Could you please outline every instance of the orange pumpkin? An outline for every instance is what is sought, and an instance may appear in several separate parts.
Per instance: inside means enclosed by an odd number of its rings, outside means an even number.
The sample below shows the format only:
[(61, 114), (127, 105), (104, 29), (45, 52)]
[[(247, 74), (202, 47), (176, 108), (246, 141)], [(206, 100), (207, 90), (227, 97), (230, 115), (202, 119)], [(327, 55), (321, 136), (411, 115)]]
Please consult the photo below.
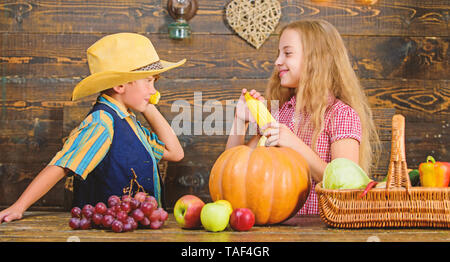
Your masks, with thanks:
[(271, 147), (259, 146), (253, 149), (245, 145), (241, 145), (229, 149), (222, 153), (216, 161), (211, 171), (209, 185), (210, 194), (213, 201), (224, 199), (230, 202), (233, 208), (250, 208), (255, 215), (255, 223), (259, 225), (280, 223), (296, 214), (306, 201), (310, 191), (311, 183), (309, 169), (307, 162), (300, 154), (291, 148), (283, 147)]

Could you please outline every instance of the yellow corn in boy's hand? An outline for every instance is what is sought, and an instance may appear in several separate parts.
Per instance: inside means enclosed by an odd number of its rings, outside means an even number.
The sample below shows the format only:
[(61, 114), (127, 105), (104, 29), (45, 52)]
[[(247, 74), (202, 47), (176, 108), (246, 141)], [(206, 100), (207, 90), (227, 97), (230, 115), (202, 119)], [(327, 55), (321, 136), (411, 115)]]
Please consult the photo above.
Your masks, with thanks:
[(155, 105), (158, 104), (160, 98), (160, 94), (159, 91), (155, 91), (157, 92), (151, 96), (149, 100), (149, 104), (150, 103)]

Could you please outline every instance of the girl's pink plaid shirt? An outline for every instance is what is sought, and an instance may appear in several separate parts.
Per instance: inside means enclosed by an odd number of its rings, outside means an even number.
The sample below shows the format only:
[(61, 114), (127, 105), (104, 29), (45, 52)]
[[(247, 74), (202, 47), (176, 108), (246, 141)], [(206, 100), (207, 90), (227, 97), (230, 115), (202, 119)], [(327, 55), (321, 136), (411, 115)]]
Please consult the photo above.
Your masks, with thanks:
[[(328, 107), (325, 114), (324, 121), (324, 129), (320, 134), (317, 141), (316, 152), (321, 159), (328, 163), (331, 161), (331, 144), (339, 139), (350, 138), (354, 139), (360, 142), (362, 133), (360, 119), (357, 113), (349, 106), (330, 95)], [(274, 114), (274, 118), (279, 122), (289, 127), (291, 131), (295, 133), (295, 122), (294, 115), (296, 104), (296, 96), (293, 96), (290, 100), (283, 104), (279, 111)], [(313, 180), (310, 194), (305, 204), (297, 214), (319, 214), (318, 199), (315, 190), (316, 181)], [(312, 138), (314, 130), (310, 125), (305, 126), (300, 126), (297, 136), (307, 145), (311, 148)], [(305, 122), (308, 123), (311, 114), (299, 114), (305, 118)]]

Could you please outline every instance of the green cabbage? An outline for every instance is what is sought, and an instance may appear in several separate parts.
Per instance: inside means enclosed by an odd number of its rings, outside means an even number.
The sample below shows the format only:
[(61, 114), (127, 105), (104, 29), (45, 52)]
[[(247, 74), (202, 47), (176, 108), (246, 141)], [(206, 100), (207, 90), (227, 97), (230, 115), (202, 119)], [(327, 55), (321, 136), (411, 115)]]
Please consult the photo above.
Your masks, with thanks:
[(354, 162), (348, 159), (344, 158), (336, 158), (329, 163), (326, 168), (324, 172), (323, 181), (323, 188), (330, 189), (364, 189), (371, 180), (364, 171), (361, 167)]

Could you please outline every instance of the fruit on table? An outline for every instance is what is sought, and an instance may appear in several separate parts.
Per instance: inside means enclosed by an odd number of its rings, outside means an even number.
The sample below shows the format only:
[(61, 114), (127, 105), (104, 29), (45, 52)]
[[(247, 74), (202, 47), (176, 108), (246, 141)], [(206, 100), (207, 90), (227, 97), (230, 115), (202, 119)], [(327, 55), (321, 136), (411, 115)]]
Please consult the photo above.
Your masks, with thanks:
[(112, 227), (111, 225), (113, 231), (117, 233), (118, 233), (122, 232), (124, 227), (122, 222), (118, 220), (116, 220), (112, 223)]
[(134, 199), (141, 203), (145, 202), (146, 197), (147, 197), (146, 193), (142, 192), (137, 192), (134, 197)]
[(251, 229), (255, 223), (255, 217), (253, 213), (250, 209), (246, 208), (237, 208), (235, 209), (234, 209), (230, 217), (230, 224), (233, 229), (239, 231), (247, 231)]
[[(115, 216), (111, 215), (105, 215), (102, 219), (102, 224), (104, 228), (110, 228), (112, 224), (115, 220)], [(75, 227), (74, 229), (76, 229)]]
[(95, 207), (95, 211), (94, 209), (95, 213), (97, 213), (103, 215), (105, 212), (106, 214), (107, 208), (107, 206), (102, 202), (98, 202)]
[(140, 208), (142, 212), (143, 212), (145, 216), (150, 217), (152, 212), (157, 208), (157, 205), (155, 203), (151, 202), (145, 202), (141, 204)]
[(230, 216), (229, 210), (227, 206), (223, 204), (213, 203), (209, 203), (204, 205), (201, 211), (200, 217), (201, 219), (201, 223), (205, 229), (209, 231), (216, 232), (223, 231), (227, 226), (229, 222)]
[(141, 209), (136, 209), (132, 211), (131, 216), (132, 218), (133, 216), (134, 220), (138, 222), (143, 220), (145, 216), (145, 215)]
[(71, 209), (71, 214), (73, 218), (81, 218), (82, 214), (81, 213), (81, 209), (79, 207), (75, 207)]
[(97, 228), (110, 229), (114, 232), (128, 232), (138, 228), (138, 226), (145, 228), (157, 229), (162, 227), (164, 223), (168, 218), (168, 213), (162, 208), (158, 206), (155, 198), (144, 193), (142, 194), (137, 193), (134, 197), (127, 195), (120, 197), (114, 195), (109, 197), (108, 202), (108, 208), (104, 203), (100, 202), (94, 206), (87, 204), (81, 209), (77, 207), (72, 208), (71, 213), (72, 218), (69, 221), (69, 226), (73, 229), (82, 229)]
[(91, 222), (89, 218), (87, 218), (83, 217), (82, 219), (81, 217), (80, 224), (80, 228), (84, 230), (89, 229), (91, 226)]
[(304, 204), (309, 194), (311, 185), (310, 171), (306, 160), (295, 150), (285, 147), (261, 147), (251, 148), (245, 145), (241, 145), (229, 149), (221, 154), (212, 167), (209, 183), (209, 191), (213, 202), (222, 199), (229, 201), (233, 208), (250, 208), (255, 214), (255, 223), (259, 225), (280, 223), (294, 215)]
[(230, 202), (226, 200), (222, 199), (220, 200), (218, 200), (213, 203), (224, 205), (226, 206), (229, 212), (229, 214), (230, 216), (233, 211), (233, 208)]
[(102, 224), (103, 215), (99, 213), (94, 213), (94, 215), (92, 217), (92, 222), (96, 225), (98, 226)]
[(122, 198), (122, 203), (126, 203), (131, 201), (132, 197), (129, 195), (123, 195)]
[(450, 180), (450, 162), (436, 162), (432, 156), (428, 156), (426, 162), (419, 165), (420, 182), (423, 187), (448, 187)]
[(95, 210), (93, 206), (89, 204), (85, 205), (82, 209), (82, 215), (87, 218), (91, 218), (94, 213)]
[(69, 221), (69, 226), (74, 229), (76, 229), (80, 228), (80, 218), (76, 217), (72, 217)]
[(111, 196), (108, 199), (108, 206), (111, 207), (118, 205), (121, 201), (119, 197), (115, 195)]
[(201, 199), (196, 196), (192, 195), (185, 195), (180, 198), (176, 201), (174, 208), (174, 215), (177, 222), (182, 228), (195, 228), (201, 226), (200, 214), (202, 209), (205, 204)]

